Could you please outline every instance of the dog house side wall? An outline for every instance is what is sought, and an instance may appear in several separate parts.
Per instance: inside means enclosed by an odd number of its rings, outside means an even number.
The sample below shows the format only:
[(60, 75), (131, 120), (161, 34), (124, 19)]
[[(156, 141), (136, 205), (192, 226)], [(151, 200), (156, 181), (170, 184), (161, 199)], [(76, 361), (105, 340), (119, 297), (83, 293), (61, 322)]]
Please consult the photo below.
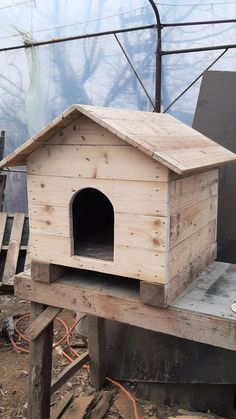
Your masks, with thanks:
[(176, 277), (185, 277), (187, 283), (191, 280), (209, 265), (216, 257), (216, 237), (218, 192), (218, 169), (183, 178), (177, 178), (170, 183), (170, 236), (169, 271), (169, 279), (172, 280)]
[[(167, 260), (169, 244), (169, 176), (168, 169), (85, 117), (82, 117), (63, 130), (57, 133), (54, 137), (31, 154), (27, 159), (28, 181), (28, 192), (32, 259), (135, 278), (158, 283), (164, 283), (168, 282), (167, 269)], [(71, 214), (69, 208), (74, 195), (80, 190), (86, 188), (95, 188), (102, 192), (113, 204), (115, 220), (114, 235), (114, 261), (107, 261), (87, 258), (79, 256), (73, 256), (73, 247)]]

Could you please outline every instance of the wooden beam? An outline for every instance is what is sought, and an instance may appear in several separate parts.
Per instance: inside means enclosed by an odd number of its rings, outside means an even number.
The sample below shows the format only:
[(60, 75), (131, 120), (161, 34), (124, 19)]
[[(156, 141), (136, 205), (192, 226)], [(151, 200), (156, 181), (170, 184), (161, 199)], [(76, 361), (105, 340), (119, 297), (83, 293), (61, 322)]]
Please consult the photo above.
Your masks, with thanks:
[(73, 391), (69, 391), (71, 392), (67, 392), (64, 396), (54, 408), (52, 408), (51, 413), (51, 419), (59, 419), (63, 414), (66, 409), (69, 405), (73, 397)]
[(32, 280), (41, 282), (45, 282), (50, 283), (54, 281), (64, 275), (68, 269), (68, 268), (58, 265), (37, 261), (32, 260), (31, 263), (31, 276)]
[(110, 407), (112, 397), (112, 393), (108, 391), (105, 391), (102, 397), (94, 409), (91, 414), (90, 419), (100, 419), (104, 418)]
[(76, 373), (81, 369), (83, 365), (87, 363), (89, 360), (89, 353), (87, 350), (81, 357), (75, 360), (70, 364), (52, 381), (51, 390), (51, 394), (52, 394), (56, 391), (65, 383)]
[[(39, 283), (31, 280), (29, 275), (18, 275), (15, 279), (15, 294), (23, 299), (40, 302), (49, 305), (56, 306), (75, 311), (79, 308), (81, 312), (98, 316), (106, 319), (113, 320), (143, 328), (191, 340), (232, 350), (235, 350), (236, 322), (234, 315), (230, 310), (230, 305), (231, 297), (226, 301), (225, 306), (222, 306), (222, 299), (218, 298), (220, 303), (210, 304), (208, 308), (211, 312), (206, 312), (206, 302), (202, 309), (194, 309), (189, 306), (186, 309), (185, 297), (182, 308), (180, 304), (171, 306), (166, 309), (154, 307), (144, 304), (140, 300), (140, 296), (138, 290), (130, 284), (125, 286), (118, 281), (97, 280), (90, 278), (85, 280), (78, 275), (52, 284)], [(199, 301), (193, 301), (197, 306), (201, 306), (202, 296)], [(213, 268), (219, 264), (218, 262), (213, 264)], [(224, 316), (221, 315), (223, 308), (225, 312)]]
[[(52, 355), (53, 331), (53, 322), (51, 322), (38, 338), (31, 342), (30, 346), (29, 363), (28, 393), (28, 398), (27, 419), (50, 419), (50, 399), (51, 377)], [(31, 320), (34, 321), (44, 310), (44, 305), (33, 302), (31, 304)]]
[(104, 319), (96, 316), (87, 315), (88, 321), (88, 344), (89, 348), (90, 370), (90, 382), (93, 387), (97, 390), (103, 386), (105, 379), (105, 373), (106, 375), (105, 368), (105, 347), (104, 324)]
[(61, 311), (63, 309), (55, 307), (49, 306), (29, 325), (25, 332), (29, 339), (32, 341), (36, 339), (42, 333)]
[(3, 273), (2, 280), (3, 285), (11, 278), (15, 275), (16, 271), (20, 246), (22, 236), (25, 217), (25, 214), (21, 213), (16, 213), (14, 217), (13, 222), (10, 238), (8, 246), (8, 250), (6, 258), (5, 265)]

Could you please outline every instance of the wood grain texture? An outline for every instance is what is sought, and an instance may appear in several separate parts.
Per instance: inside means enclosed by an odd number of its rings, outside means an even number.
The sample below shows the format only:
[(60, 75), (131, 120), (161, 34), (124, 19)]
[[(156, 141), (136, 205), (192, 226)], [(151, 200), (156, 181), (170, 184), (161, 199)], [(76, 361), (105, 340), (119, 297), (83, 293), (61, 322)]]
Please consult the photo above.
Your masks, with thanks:
[(61, 418), (66, 409), (72, 401), (74, 393), (75, 392), (71, 391), (66, 393), (65, 394), (63, 397), (51, 410), (50, 418), (53, 419), (57, 419)]
[(8, 280), (14, 276), (16, 272), (18, 257), (20, 248), (21, 240), (23, 229), (25, 217), (25, 214), (21, 213), (17, 213), (14, 217), (11, 233), (9, 242), (8, 246), (8, 250), (6, 259), (2, 278), (2, 282), (3, 284)]
[(216, 245), (216, 221), (213, 221), (196, 232), (171, 249), (169, 253), (168, 270), (169, 268), (169, 279), (173, 278), (180, 273), (192, 263), (196, 258), (213, 245), (217, 246)]
[(129, 146), (129, 144), (93, 121), (89, 119), (89, 118), (82, 114), (78, 114), (76, 120), (68, 125), (68, 126), (59, 130), (50, 140), (50, 145), (68, 145), (101, 146), (111, 145), (114, 146)]
[(93, 387), (98, 390), (102, 387), (105, 381), (106, 373), (105, 366), (106, 354), (105, 331), (105, 326), (104, 319), (96, 316), (89, 315), (87, 316), (88, 326), (88, 341), (89, 355), (90, 377), (90, 382)]
[(49, 283), (54, 281), (64, 275), (66, 270), (63, 266), (46, 263), (45, 262), (32, 260), (31, 263), (31, 276), (32, 280), (43, 282), (47, 282)]
[(0, 213), (0, 251), (2, 248), (3, 240), (5, 229), (6, 222), (7, 218), (7, 213)]
[(117, 213), (115, 221), (115, 243), (118, 245), (136, 247), (153, 250), (164, 251), (168, 249), (169, 245), (168, 240), (169, 234), (169, 223), (167, 217), (155, 217), (135, 214), (131, 214)]
[[(53, 332), (53, 322), (51, 322), (41, 335), (35, 340), (30, 343), (29, 364), (28, 389), (28, 399), (27, 418), (30, 419), (50, 419), (50, 399), (51, 377), (52, 354)], [(34, 321), (44, 310), (44, 306), (35, 302), (31, 302), (31, 321)]]
[(214, 196), (197, 203), (179, 211), (176, 213), (171, 215), (170, 220), (170, 248), (175, 246), (199, 230), (206, 225), (215, 220), (217, 220), (217, 213), (218, 195), (214, 195)]
[(185, 174), (194, 171), (198, 171), (204, 168), (211, 168), (216, 167), (226, 162), (235, 160), (235, 154), (202, 135), (193, 129), (185, 125), (168, 114), (162, 114), (132, 110), (124, 109), (116, 109), (83, 105), (73, 105), (30, 140), (7, 157), (2, 161), (0, 167), (19, 165), (24, 165), (28, 155), (38, 148), (40, 143), (48, 141), (63, 128), (73, 122), (82, 114), (92, 120), (128, 143), (172, 170), (179, 174)]
[[(229, 265), (216, 262), (209, 267), (208, 271), (201, 275), (201, 283), (206, 283), (206, 291), (199, 285), (199, 289), (203, 291), (190, 298), (196, 287), (191, 286), (189, 291), (174, 304), (166, 309), (153, 307), (140, 302), (139, 294), (135, 286), (114, 282), (94, 278), (89, 281), (81, 276), (69, 277), (51, 284), (37, 283), (25, 275), (18, 275), (15, 280), (15, 293), (21, 298), (42, 302), (48, 305), (58, 306), (72, 310), (77, 310), (79, 306), (82, 312), (152, 330), (228, 349), (235, 350), (236, 316), (230, 309), (233, 290), (230, 289), (230, 296), (222, 298), (218, 296), (214, 297), (214, 305), (210, 304), (213, 297), (206, 292), (209, 286), (221, 276), (225, 274), (225, 291), (230, 283), (225, 272), (224, 266), (229, 269)], [(235, 279), (231, 283), (235, 291)], [(206, 298), (202, 304), (203, 294)], [(200, 284), (198, 279), (195, 284)], [(220, 304), (216, 303), (219, 299)], [(214, 273), (217, 268), (218, 272)]]
[(75, 374), (81, 369), (83, 365), (87, 363), (89, 360), (89, 354), (87, 350), (86, 352), (76, 359), (62, 370), (57, 377), (52, 380), (51, 389), (51, 394), (52, 394), (56, 391), (64, 384)]
[(31, 204), (44, 205), (49, 214), (53, 214), (53, 206), (63, 206), (68, 208), (68, 204), (74, 195), (80, 190), (87, 187), (96, 188), (107, 196), (113, 205), (115, 212), (156, 216), (166, 216), (168, 212), (168, 205), (169, 187), (167, 182), (142, 182), (114, 180), (94, 179), (89, 179), (70, 178), (62, 177), (59, 182), (57, 177), (29, 175), (27, 180), (28, 184), (28, 195), (30, 211), (31, 211)]
[(202, 271), (206, 270), (209, 265), (216, 259), (216, 246), (217, 245), (213, 244), (206, 250), (201, 254), (194, 259), (183, 271), (178, 274), (166, 284), (158, 284), (142, 281), (140, 283), (140, 298), (143, 303), (155, 306), (160, 307), (166, 308), (176, 300), (180, 295), (194, 280)]
[[(123, 213), (115, 213), (115, 223), (114, 227), (115, 245), (138, 247), (148, 249), (164, 251), (168, 248), (168, 217), (156, 217), (147, 215)], [(69, 207), (39, 205), (35, 204), (31, 204), (29, 211), (30, 217), (31, 230), (32, 234), (59, 236), (60, 237), (72, 237), (73, 235)]]
[(54, 145), (49, 144), (41, 146), (27, 158), (27, 170), (29, 174), (64, 177), (65, 176), (79, 178), (128, 180), (155, 181), (168, 181), (168, 169), (161, 164), (143, 154), (138, 150), (131, 146), (115, 146), (109, 145), (105, 146), (95, 145), (88, 146), (82, 145)]
[(170, 191), (170, 210), (171, 214), (175, 214), (179, 212), (213, 196), (217, 195), (218, 191), (218, 170), (213, 170), (213, 171), (202, 173), (184, 178), (181, 178), (171, 182)]
[(39, 314), (36, 318), (27, 328), (25, 332), (27, 337), (32, 341), (36, 339), (42, 333), (61, 311), (61, 309), (56, 307), (54, 307), (48, 306), (43, 312)]
[(167, 256), (166, 252), (128, 246), (116, 246), (114, 250), (114, 261), (109, 261), (98, 259), (89, 258), (73, 255), (72, 242), (70, 238), (43, 235), (31, 233), (31, 256), (32, 260), (36, 261), (77, 268), (124, 276), (152, 282), (163, 283), (168, 282), (166, 266)]
[(106, 414), (110, 408), (112, 396), (112, 393), (109, 391), (104, 391), (103, 395), (98, 403), (93, 410), (91, 414), (90, 419), (100, 419), (104, 418)]

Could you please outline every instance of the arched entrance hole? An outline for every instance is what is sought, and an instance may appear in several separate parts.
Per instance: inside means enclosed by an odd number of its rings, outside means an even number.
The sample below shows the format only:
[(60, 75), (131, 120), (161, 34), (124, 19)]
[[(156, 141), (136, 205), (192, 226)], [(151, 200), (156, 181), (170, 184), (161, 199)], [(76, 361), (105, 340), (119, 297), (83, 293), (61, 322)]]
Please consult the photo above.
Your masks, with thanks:
[(85, 188), (77, 193), (73, 199), (72, 208), (73, 231), (74, 247), (74, 255), (106, 260), (113, 260), (114, 248), (114, 212), (113, 207), (109, 199), (100, 191), (94, 188)]

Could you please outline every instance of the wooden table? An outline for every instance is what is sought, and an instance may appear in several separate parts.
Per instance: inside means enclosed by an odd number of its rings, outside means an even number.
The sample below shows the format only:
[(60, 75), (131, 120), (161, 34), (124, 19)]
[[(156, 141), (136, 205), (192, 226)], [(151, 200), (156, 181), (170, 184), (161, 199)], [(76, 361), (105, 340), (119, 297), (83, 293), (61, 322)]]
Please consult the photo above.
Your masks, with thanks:
[[(17, 276), (15, 280), (15, 293), (21, 298), (32, 301), (32, 320), (45, 310), (45, 306), (56, 307), (88, 313), (89, 339), (89, 353), (91, 382), (97, 389), (104, 383), (105, 373), (103, 360), (104, 354), (104, 319), (114, 320), (150, 330), (164, 333), (175, 336), (232, 350), (236, 350), (236, 314), (231, 309), (232, 303), (236, 301), (236, 265), (218, 262), (214, 262), (173, 304), (166, 309), (157, 308), (141, 303), (139, 296), (139, 281), (123, 279), (93, 272), (74, 270), (52, 283), (45, 283), (31, 280), (30, 274), (24, 273)], [(32, 418), (49, 419), (50, 394), (51, 376), (48, 372), (51, 368), (52, 317), (50, 318), (47, 325), (31, 345), (28, 403)], [(40, 394), (35, 394), (33, 380), (38, 374), (39, 378), (37, 385)], [(32, 419), (29, 414), (28, 419)]]

